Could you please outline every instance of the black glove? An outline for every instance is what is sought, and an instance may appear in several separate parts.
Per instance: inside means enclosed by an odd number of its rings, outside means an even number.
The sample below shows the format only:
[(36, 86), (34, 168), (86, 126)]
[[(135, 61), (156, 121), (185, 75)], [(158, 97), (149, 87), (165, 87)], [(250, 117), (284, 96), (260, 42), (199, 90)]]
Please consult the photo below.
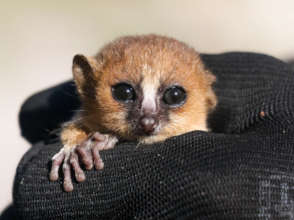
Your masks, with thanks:
[(137, 147), (135, 143), (120, 143), (114, 149), (101, 152), (105, 165), (102, 171), (86, 171), (86, 181), (82, 183), (75, 183), (73, 192), (67, 193), (62, 190), (62, 181), (50, 182), (48, 178), (51, 157), (60, 149), (60, 143), (53, 142), (49, 132), (57, 128), (61, 122), (69, 119), (79, 103), (71, 82), (56, 87), (34, 96), (25, 103), (20, 114), (20, 119), (23, 135), (34, 144), (21, 161), (17, 170), (14, 187), (14, 204), (20, 219), (153, 219), (292, 219), (294, 215), (294, 119), (294, 76), (288, 65), (272, 57), (250, 53), (228, 53), (217, 55), (202, 55), (203, 60), (217, 78), (215, 89), (219, 102), (217, 109), (210, 117), (209, 123), (212, 129), (210, 133), (197, 131), (169, 139), (162, 143)]

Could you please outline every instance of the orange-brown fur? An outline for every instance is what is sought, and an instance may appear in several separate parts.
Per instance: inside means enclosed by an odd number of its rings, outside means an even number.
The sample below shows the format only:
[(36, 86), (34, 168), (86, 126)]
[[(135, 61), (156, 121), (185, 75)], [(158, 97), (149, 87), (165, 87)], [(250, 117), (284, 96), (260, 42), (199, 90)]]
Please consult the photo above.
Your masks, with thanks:
[(75, 124), (71, 124), (71, 123), (66, 126), (66, 129), (63, 129), (61, 135), (61, 140), (64, 145), (69, 146), (74, 146), (83, 142), (88, 137), (87, 132), (80, 128)]
[[(91, 67), (92, 71), (87, 78), (80, 74), (80, 66), (74, 63), (73, 68), (73, 72), (75, 81), (82, 100), (82, 110), (78, 118), (79, 123), (83, 125), (88, 131), (96, 131), (113, 134), (126, 139), (139, 139), (139, 141), (146, 143), (150, 143), (163, 140), (169, 137), (182, 134), (194, 130), (207, 130), (207, 126), (206, 122), (208, 113), (215, 107), (217, 100), (213, 91), (211, 85), (215, 80), (214, 76), (205, 68), (198, 54), (195, 50), (176, 40), (166, 37), (154, 35), (123, 37), (105, 46), (95, 57), (91, 57), (86, 58)], [(179, 84), (183, 86), (187, 93), (187, 98), (186, 103), (178, 108), (170, 109), (169, 114), (170, 119), (169, 123), (163, 126), (158, 134), (150, 137), (146, 137), (142, 138), (134, 136), (130, 131), (130, 126), (126, 121), (126, 112), (123, 106), (112, 98), (111, 90), (111, 86), (122, 81), (128, 81), (137, 84), (146, 77), (152, 82), (158, 82), (166, 84)], [(93, 87), (92, 91), (89, 87)]]

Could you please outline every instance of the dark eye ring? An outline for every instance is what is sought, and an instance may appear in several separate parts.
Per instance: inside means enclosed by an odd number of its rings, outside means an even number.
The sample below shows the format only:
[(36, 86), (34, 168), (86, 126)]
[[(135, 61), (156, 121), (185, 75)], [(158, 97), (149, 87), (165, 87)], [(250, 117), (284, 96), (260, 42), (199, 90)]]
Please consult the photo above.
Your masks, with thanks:
[(184, 104), (186, 100), (187, 95), (185, 90), (180, 86), (175, 85), (166, 89), (163, 95), (163, 102), (171, 107), (178, 107)]
[(119, 83), (113, 86), (112, 85), (111, 91), (112, 89), (112, 94), (113, 98), (119, 102), (128, 103), (134, 101), (136, 98), (136, 94), (134, 89), (130, 84), (126, 83)]

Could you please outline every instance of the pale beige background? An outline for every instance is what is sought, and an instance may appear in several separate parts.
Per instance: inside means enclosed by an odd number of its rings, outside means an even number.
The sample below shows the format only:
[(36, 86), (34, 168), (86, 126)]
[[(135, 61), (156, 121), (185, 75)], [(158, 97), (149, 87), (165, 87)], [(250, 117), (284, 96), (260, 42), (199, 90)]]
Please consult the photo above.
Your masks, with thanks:
[(53, 0), (48, 1), (32, 0), (21, 1), (7, 0), (0, 0), (0, 115), (0, 133), (1, 137), (0, 158), (0, 211), (12, 200), (12, 185), (16, 167), (22, 155), (28, 150), (29, 146), (20, 136), (17, 118), (20, 106), (27, 96), (35, 92), (63, 81), (71, 77), (71, 60), (74, 54), (81, 53), (92, 55), (106, 42), (119, 36), (128, 34), (157, 33), (175, 37), (190, 44), (202, 52), (213, 53), (236, 50), (261, 52), (273, 55), (282, 59), (292, 58), (294, 54), (294, 0), (218, 0), (214, 1), (200, 0), (156, 0), (142, 1), (126, 0), (122, 1), (108, 0), (59, 1)]

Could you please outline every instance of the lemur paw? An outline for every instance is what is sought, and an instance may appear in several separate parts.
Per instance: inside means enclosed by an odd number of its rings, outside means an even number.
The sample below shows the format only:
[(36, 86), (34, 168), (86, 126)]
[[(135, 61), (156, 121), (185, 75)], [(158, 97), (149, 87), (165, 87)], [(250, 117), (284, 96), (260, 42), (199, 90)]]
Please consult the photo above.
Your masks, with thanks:
[(87, 170), (89, 170), (93, 168), (94, 165), (97, 170), (103, 169), (104, 165), (103, 161), (98, 151), (110, 149), (114, 147), (118, 140), (117, 138), (111, 135), (106, 135), (96, 132), (82, 143), (78, 145), (73, 146), (69, 146), (65, 145), (60, 151), (53, 156), (52, 161), (52, 165), (49, 178), (52, 181), (56, 181), (59, 177), (58, 173), (62, 163), (63, 176), (64, 175), (63, 187), (65, 191), (69, 192), (73, 190), (73, 185), (71, 175), (71, 168), (73, 168), (75, 179), (79, 182), (83, 182), (86, 178), (84, 172), (80, 166), (80, 160)]

